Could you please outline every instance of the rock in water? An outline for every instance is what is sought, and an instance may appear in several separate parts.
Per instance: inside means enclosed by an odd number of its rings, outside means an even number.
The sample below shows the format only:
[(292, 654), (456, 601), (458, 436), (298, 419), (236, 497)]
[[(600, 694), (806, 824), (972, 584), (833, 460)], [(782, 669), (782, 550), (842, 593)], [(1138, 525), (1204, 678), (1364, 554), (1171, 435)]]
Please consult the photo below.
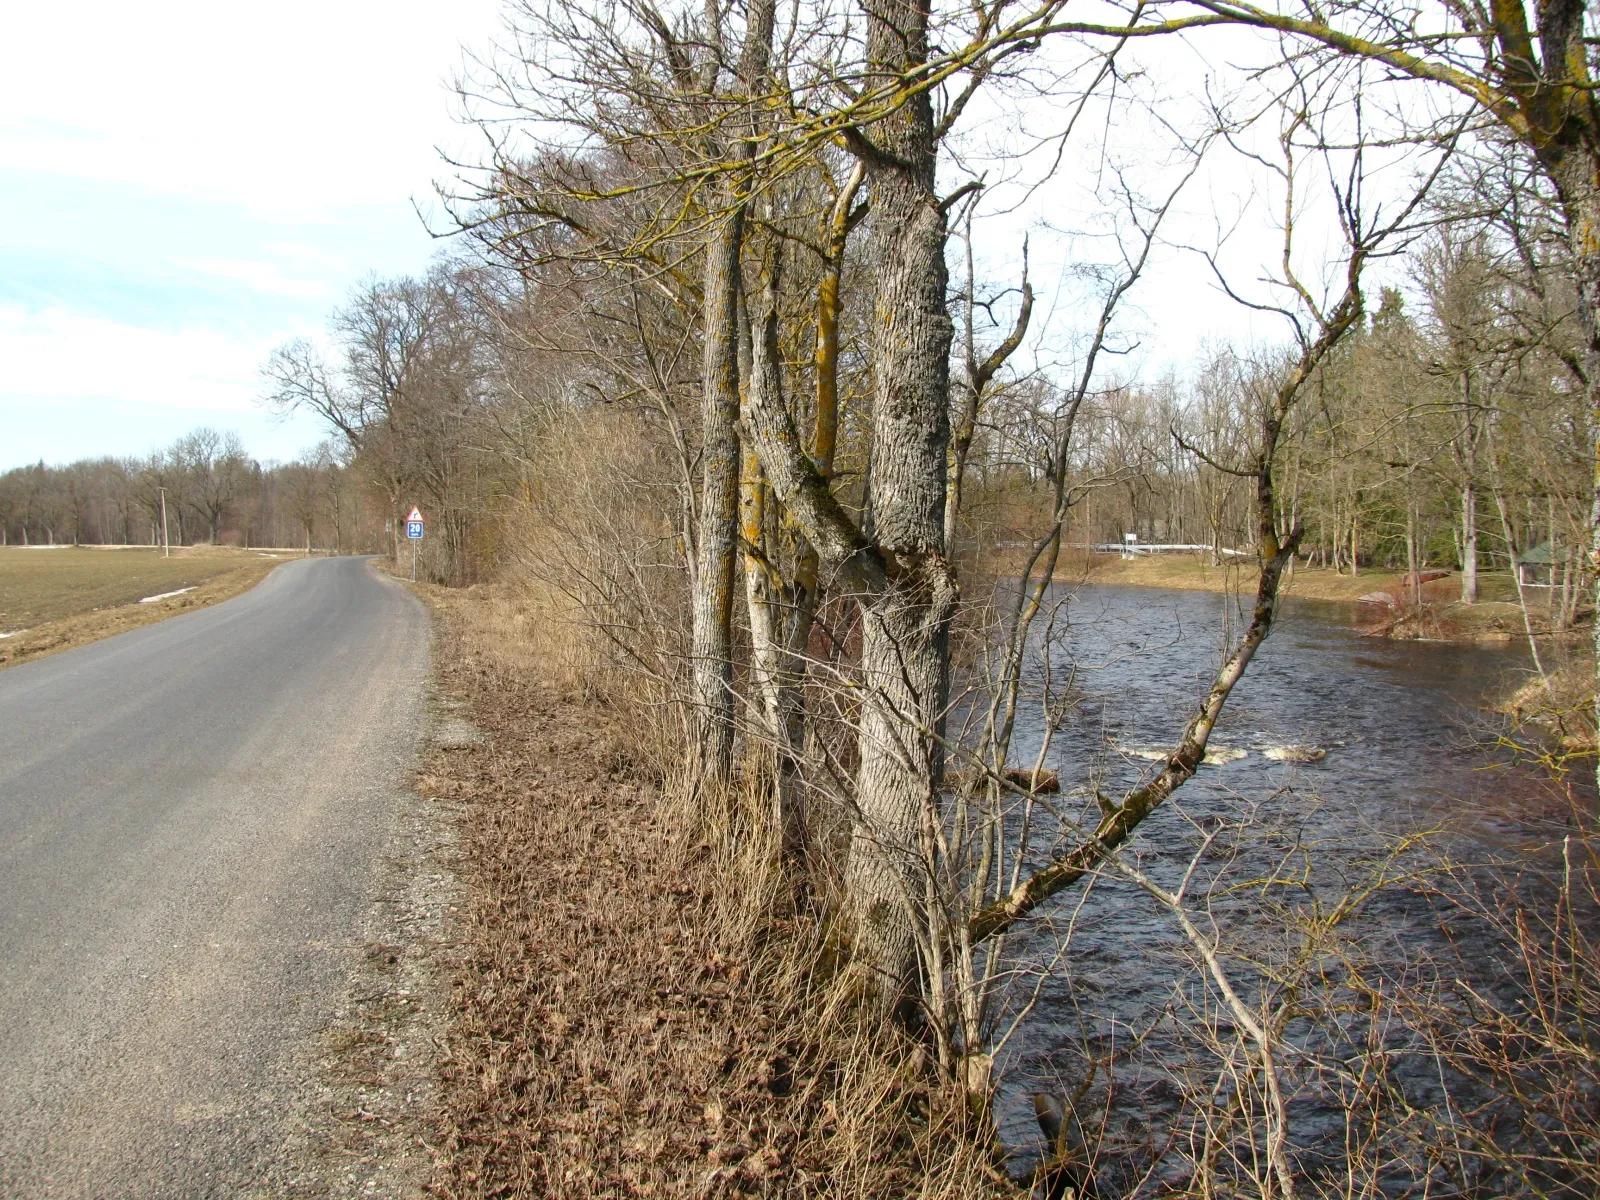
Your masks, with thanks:
[(1324, 748), (1305, 745), (1292, 744), (1265, 748), (1262, 752), (1264, 757), (1274, 761), (1296, 763), (1315, 762), (1325, 758), (1327, 752)]
[(1048, 1155), (1035, 1172), (1030, 1193), (1032, 1200), (1099, 1200), (1095, 1177), (1085, 1161), (1080, 1147), (1074, 1143), (1067, 1117), (1067, 1105), (1058, 1097), (1036, 1093), (1033, 1098), (1036, 1119), (1046, 1138)]
[[(1228, 747), (1210, 747), (1205, 753), (1202, 762), (1207, 765), (1221, 765), (1239, 760), (1248, 756), (1248, 750)], [(1118, 751), (1123, 754), (1151, 761), (1164, 761), (1172, 754), (1171, 749), (1122, 746), (1117, 746)]]
[(1035, 794), (1059, 793), (1060, 789), (1059, 775), (1056, 771), (1042, 768), (1035, 772), (1029, 768), (1008, 767), (1003, 771), (1006, 781)]

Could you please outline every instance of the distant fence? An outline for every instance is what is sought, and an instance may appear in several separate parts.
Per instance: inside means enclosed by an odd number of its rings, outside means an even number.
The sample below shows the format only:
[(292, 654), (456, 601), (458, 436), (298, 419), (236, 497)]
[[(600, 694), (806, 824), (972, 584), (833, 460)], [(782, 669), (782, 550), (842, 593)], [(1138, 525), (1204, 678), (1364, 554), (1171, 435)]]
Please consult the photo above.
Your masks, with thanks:
[[(1176, 552), (1212, 552), (1215, 548), (1209, 544), (1164, 544), (1133, 542), (1113, 543), (1068, 543), (1071, 547), (1105, 553), (1115, 553), (1130, 556)], [(1249, 556), (1254, 552), (1223, 547), (1219, 553), (1229, 556)]]
[[(1170, 552), (1211, 553), (1214, 547), (1209, 544), (1102, 543), (1064, 543), (1064, 547), (1106, 553), (1117, 553), (1128, 557), (1139, 555)], [(993, 544), (998, 549), (1016, 549), (1028, 547), (1031, 543), (1021, 540), (1002, 540)], [(1253, 556), (1253, 551), (1223, 547), (1219, 549), (1222, 555), (1245, 557)]]

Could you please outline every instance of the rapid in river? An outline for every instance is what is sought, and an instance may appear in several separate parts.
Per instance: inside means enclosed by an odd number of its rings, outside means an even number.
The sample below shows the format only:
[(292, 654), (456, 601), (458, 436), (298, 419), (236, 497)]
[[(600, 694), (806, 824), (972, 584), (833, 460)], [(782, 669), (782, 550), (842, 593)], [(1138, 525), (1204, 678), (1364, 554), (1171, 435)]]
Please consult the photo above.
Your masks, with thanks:
[[(1546, 780), (1488, 751), (1502, 726), (1487, 706), (1529, 672), (1529, 653), (1520, 642), (1487, 646), (1377, 640), (1352, 629), (1353, 607), (1291, 601), (1220, 718), (1205, 767), (1138, 830), (1128, 847), (1130, 859), (1166, 887), (1176, 887), (1208, 835), (1228, 831), (1204, 856), (1192, 887), (1221, 936), (1285, 940), (1253, 911), (1255, 893), (1227, 890), (1262, 875), (1305, 872), (1305, 893), (1334, 904), (1406, 833), (1442, 827), (1456, 855), (1504, 858), (1547, 841), (1542, 824), (1559, 816)], [(1029, 1093), (1074, 1094), (1101, 1114), (1098, 1134), (1085, 1129), (1085, 1142), (1153, 1143), (1184, 1082), (1164, 1069), (1155, 1035), (1177, 1012), (1192, 1020), (1198, 995), (1189, 952), (1170, 915), (1126, 879), (1103, 873), (1091, 888), (1071, 890), (1051, 902), (1051, 917), (1010, 947), (1026, 965), (1009, 988), (1009, 1013), (1027, 1011), (998, 1059), (1001, 1134), (1024, 1157), (1039, 1144)], [(1249, 598), (1137, 588), (1083, 586), (1058, 590), (1049, 657), (1051, 688), (1070, 697), (1043, 763), (1060, 774), (1062, 811), (1092, 812), (1094, 791), (1116, 798), (1155, 770), (1212, 682), (1225, 640), (1249, 622)], [(1359, 916), (1363, 950), (1375, 961), (1412, 962), (1418, 947), (1440, 939), (1438, 913), (1419, 890), (1401, 885), (1380, 893)], [(1319, 1157), (1319, 1143), (1343, 1136), (1338, 1104), (1305, 1095), (1296, 1102), (1294, 1140), (1304, 1163)], [(1046, 726), (1037, 702), (1020, 720), (1010, 762), (1032, 767)], [(1045, 682), (1041, 652), (1028, 668), (1035, 699)], [(1408, 1083), (1418, 1102), (1429, 1102), (1427, 1079)], [(1052, 849), (1044, 837), (1029, 861), (1037, 864)], [(1260, 994), (1245, 970), (1240, 987)], [(1143, 1053), (1131, 1045), (1147, 1034), (1152, 1038)], [(1233, 1029), (1223, 1013), (1213, 1027)]]

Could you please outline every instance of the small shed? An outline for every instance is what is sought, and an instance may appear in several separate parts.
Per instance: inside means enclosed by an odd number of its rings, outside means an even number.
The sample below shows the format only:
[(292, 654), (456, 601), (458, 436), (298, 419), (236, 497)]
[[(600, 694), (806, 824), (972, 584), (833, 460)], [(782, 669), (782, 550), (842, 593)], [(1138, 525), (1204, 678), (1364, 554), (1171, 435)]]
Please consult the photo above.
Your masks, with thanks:
[(1516, 565), (1522, 587), (1552, 587), (1555, 583), (1555, 573), (1557, 562), (1549, 541), (1528, 549), (1517, 557)]

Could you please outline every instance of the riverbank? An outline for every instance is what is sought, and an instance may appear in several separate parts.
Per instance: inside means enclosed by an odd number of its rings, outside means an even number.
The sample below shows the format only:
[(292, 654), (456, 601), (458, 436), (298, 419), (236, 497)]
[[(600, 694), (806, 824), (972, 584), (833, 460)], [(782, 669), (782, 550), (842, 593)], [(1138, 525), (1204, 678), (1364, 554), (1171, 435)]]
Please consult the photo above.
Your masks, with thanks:
[(1511, 718), (1514, 728), (1533, 731), (1539, 735), (1536, 740), (1547, 745), (1552, 764), (1564, 770), (1581, 758), (1591, 757), (1597, 749), (1596, 722), (1596, 671), (1592, 653), (1584, 653), (1553, 666), (1543, 678), (1535, 676), (1513, 690), (1496, 705), (1496, 710)]
[(766, 867), (723, 858), (668, 799), (648, 711), (608, 685), (606, 672), (586, 657), (577, 629), (533, 600), (536, 588), (496, 585), (453, 590), (417, 585), (436, 619), (436, 692), (474, 734), (430, 761), (416, 783), (425, 795), (460, 805), (457, 867), (463, 892), (451, 1002), (442, 1034), (433, 1191), (442, 1196), (758, 1195), (983, 1197), (1020, 1195), (995, 1166), (992, 1143), (976, 1133), (961, 1099), (932, 1085), (917, 1046), (829, 992), (816, 918), (795, 909)]
[[(1515, 584), (1508, 575), (1486, 573), (1480, 576), (1478, 604), (1459, 604), (1460, 580), (1452, 574), (1423, 584), (1423, 605), (1419, 611), (1391, 603), (1360, 603), (1361, 597), (1381, 594), (1395, 601), (1404, 595), (1404, 572), (1364, 571), (1356, 575), (1300, 565), (1285, 580), (1281, 594), (1299, 599), (1348, 605), (1350, 624), (1369, 634), (1403, 640), (1431, 640), (1494, 643), (1526, 637), (1522, 610), (1516, 601)], [(1205, 556), (1165, 555), (1124, 559), (1117, 555), (1089, 555), (1073, 561), (1057, 573), (1060, 580), (1107, 585), (1252, 595), (1259, 575), (1253, 561), (1233, 560), (1212, 567)], [(1542, 609), (1536, 605), (1530, 612), (1536, 636), (1569, 637), (1552, 631)]]

